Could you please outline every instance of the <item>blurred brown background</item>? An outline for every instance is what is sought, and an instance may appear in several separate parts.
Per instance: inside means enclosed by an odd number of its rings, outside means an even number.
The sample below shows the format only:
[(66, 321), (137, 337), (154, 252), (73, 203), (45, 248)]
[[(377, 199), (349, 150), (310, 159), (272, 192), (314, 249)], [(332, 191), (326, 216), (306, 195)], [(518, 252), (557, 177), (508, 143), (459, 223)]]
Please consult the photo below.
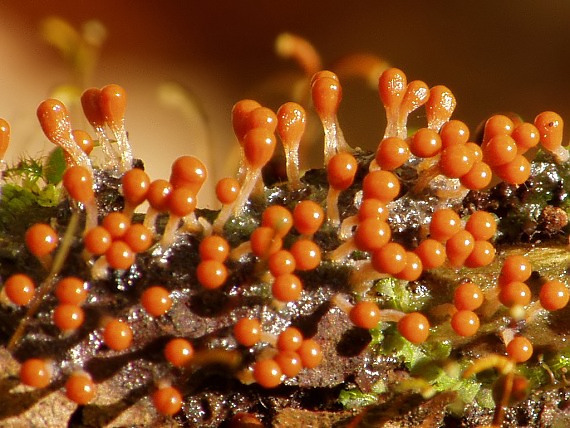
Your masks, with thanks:
[[(556, 110), (570, 125), (569, 82), (567, 77), (570, 63), (570, 2), (525, 0), (514, 1), (327, 1), (205, 1), (177, 0), (158, 2), (61, 0), (54, 2), (20, 0), (4, 2), (0, 8), (0, 115), (12, 122), (14, 143), (8, 155), (9, 159), (26, 150), (33, 154), (45, 144), (35, 118), (35, 107), (57, 85), (70, 79), (70, 70), (55, 50), (42, 41), (38, 34), (39, 22), (48, 15), (58, 15), (78, 28), (87, 20), (98, 19), (106, 26), (108, 35), (91, 83), (97, 87), (113, 82), (123, 85), (129, 94), (127, 125), (136, 155), (146, 160), (152, 178), (168, 175), (170, 161), (182, 154), (194, 154), (203, 158), (216, 178), (229, 173), (228, 154), (234, 143), (229, 116), (232, 104), (240, 98), (255, 97), (275, 108), (287, 100), (285, 91), (270, 91), (274, 77), (284, 72), (297, 72), (297, 65), (274, 54), (274, 39), (283, 31), (299, 34), (312, 41), (322, 55), (325, 65), (343, 55), (357, 51), (378, 54), (407, 73), (409, 80), (422, 79), (430, 85), (445, 84), (453, 91), (459, 103), (454, 117), (464, 120), (473, 128), (495, 111), (515, 111), (530, 121), (541, 110)], [(344, 98), (339, 119), (350, 144), (373, 148), (383, 133), (384, 115), (376, 93), (360, 82), (343, 82)], [(185, 119), (182, 114), (158, 104), (156, 90), (158, 83), (175, 80), (187, 88), (197, 98), (208, 123)]]

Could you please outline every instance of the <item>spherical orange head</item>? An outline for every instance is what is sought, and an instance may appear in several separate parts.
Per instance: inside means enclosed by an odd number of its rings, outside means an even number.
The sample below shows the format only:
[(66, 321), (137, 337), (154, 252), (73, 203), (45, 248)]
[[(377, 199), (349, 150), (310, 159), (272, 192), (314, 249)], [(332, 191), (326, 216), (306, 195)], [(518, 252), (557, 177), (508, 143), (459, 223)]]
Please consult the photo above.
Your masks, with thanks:
[(541, 113), (535, 118), (534, 123), (538, 130), (540, 135), (540, 141), (545, 148), (549, 150), (554, 150), (561, 145), (563, 136), (563, 120), (557, 113), (549, 111)]
[(152, 208), (160, 212), (165, 212), (168, 208), (168, 200), (172, 191), (172, 187), (171, 183), (165, 180), (161, 179), (157, 179), (150, 183), (148, 192), (146, 196), (149, 203)]
[(193, 212), (196, 206), (196, 199), (195, 194), (190, 188), (186, 187), (180, 187), (173, 190), (168, 200), (168, 207), (171, 214), (179, 217), (183, 217)]
[(248, 118), (249, 113), (255, 109), (262, 106), (256, 101), (248, 99), (244, 99), (239, 101), (233, 106), (231, 114), (232, 122), (233, 129), (236, 136), (240, 142), (244, 139), (243, 138), (249, 129)]
[(339, 82), (329, 77), (323, 77), (314, 81), (312, 88), (312, 98), (315, 109), (320, 117), (329, 119), (334, 117), (337, 113), (342, 97), (342, 88)]
[(146, 172), (138, 168), (133, 168), (125, 173), (121, 179), (123, 194), (126, 200), (132, 204), (137, 205), (141, 204), (146, 198), (150, 185), (150, 179), (146, 173)]
[(99, 100), (100, 108), (106, 123), (112, 126), (118, 125), (123, 121), (125, 113), (127, 99), (125, 89), (116, 84), (105, 85), (101, 90), (100, 98)]
[(311, 77), (310, 86), (312, 87), (315, 81), (325, 77), (330, 78), (337, 81), (338, 82), (339, 80), (338, 75), (333, 72), (329, 70), (322, 70), (317, 72)]
[(90, 203), (94, 198), (93, 183), (93, 179), (89, 171), (84, 166), (74, 166), (67, 168), (63, 176), (63, 185), (71, 197), (75, 200), (82, 203)]
[(105, 126), (105, 118), (101, 110), (100, 106), (101, 90), (97, 88), (89, 88), (83, 92), (81, 98), (81, 102), (84, 113), (87, 119), (93, 127), (98, 128)]
[(289, 102), (282, 105), (277, 112), (277, 133), (285, 145), (291, 142), (296, 142), (300, 140), (304, 132), (306, 123), (306, 113), (302, 106), (293, 102)]
[(10, 126), (8, 122), (4, 119), (0, 118), (0, 158), (1, 160), (4, 156), (7, 150), (9, 144), (10, 138)]
[(75, 142), (88, 156), (91, 153), (94, 147), (94, 142), (90, 135), (85, 131), (77, 129), (72, 131), (72, 135)]
[(430, 96), (426, 104), (426, 110), (428, 122), (444, 122), (448, 121), (456, 107), (456, 100), (450, 89), (442, 85), (434, 86), (430, 91)]
[(69, 123), (68, 111), (62, 102), (54, 99), (46, 99), (38, 107), (37, 112), (37, 116), (44, 133), (49, 140), (57, 145), (57, 139), (61, 132), (70, 126)]
[(259, 169), (268, 163), (273, 155), (275, 149), (276, 141), (273, 133), (263, 128), (257, 128), (249, 131), (244, 137), (243, 146), (247, 162), (253, 169)]
[(269, 132), (274, 133), (276, 129), (277, 125), (277, 117), (275, 113), (270, 109), (266, 107), (258, 107), (250, 112), (247, 118), (247, 129), (250, 130), (256, 128), (266, 128)]
[(170, 180), (171, 184), (175, 187), (185, 186), (190, 188), (197, 194), (207, 177), (207, 170), (204, 164), (198, 159), (192, 156), (181, 156), (172, 164)]
[(402, 70), (395, 68), (390, 68), (382, 73), (379, 79), (378, 89), (380, 97), (386, 109), (398, 108), (402, 102), (403, 99), (406, 92), (407, 84), (407, 78), (405, 74)]
[(346, 190), (353, 182), (358, 166), (356, 159), (350, 153), (342, 152), (333, 156), (330, 160), (327, 166), (327, 175), (330, 186), (337, 190)]
[(416, 80), (408, 84), (400, 106), (400, 111), (407, 114), (417, 109), (422, 105), (426, 103), (429, 98), (430, 91), (426, 83), (422, 81)]

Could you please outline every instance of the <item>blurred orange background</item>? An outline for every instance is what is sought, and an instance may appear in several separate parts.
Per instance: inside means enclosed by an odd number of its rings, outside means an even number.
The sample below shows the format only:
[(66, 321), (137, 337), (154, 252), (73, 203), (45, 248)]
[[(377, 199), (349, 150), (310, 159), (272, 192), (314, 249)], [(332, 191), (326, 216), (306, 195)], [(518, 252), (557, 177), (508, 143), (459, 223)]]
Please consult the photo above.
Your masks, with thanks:
[[(80, 2), (69, 0), (46, 2), (20, 0), (5, 2), (0, 6), (0, 94), (0, 115), (12, 124), (12, 143), (6, 159), (16, 159), (23, 151), (30, 154), (51, 149), (37, 124), (34, 108), (57, 86), (71, 79), (69, 68), (55, 50), (44, 42), (38, 33), (41, 20), (50, 15), (60, 16), (79, 29), (84, 22), (96, 18), (107, 28), (107, 38), (89, 85), (100, 86), (113, 82), (124, 86), (129, 96), (126, 121), (135, 155), (144, 159), (152, 178), (168, 177), (170, 161), (183, 154), (193, 154), (202, 158), (210, 170), (210, 190), (218, 178), (231, 173), (235, 160), (230, 156), (236, 145), (229, 118), (232, 104), (241, 98), (253, 97), (275, 109), (287, 99), (287, 87), (273, 85), (283, 73), (300, 73), (296, 64), (278, 57), (274, 50), (275, 37), (286, 30), (309, 39), (321, 53), (325, 66), (348, 52), (368, 52), (378, 55), (406, 72), (409, 80), (422, 79), (430, 85), (445, 84), (455, 93), (458, 103), (454, 117), (466, 121), (473, 131), (480, 122), (494, 112), (514, 111), (529, 121), (542, 110), (555, 110), (570, 123), (569, 89), (570, 41), (570, 2), (564, 1), (400, 1), (291, 1), (204, 2), (177, 0), (161, 2)], [(350, 145), (374, 148), (382, 135), (385, 122), (383, 110), (376, 93), (360, 81), (343, 82), (344, 98), (339, 115), (342, 128)], [(188, 117), (157, 102), (158, 84), (170, 81), (181, 83), (197, 100), (201, 118)], [(212, 202), (205, 189), (202, 204)], [(319, 162), (317, 155), (311, 163), (305, 158), (305, 167)]]

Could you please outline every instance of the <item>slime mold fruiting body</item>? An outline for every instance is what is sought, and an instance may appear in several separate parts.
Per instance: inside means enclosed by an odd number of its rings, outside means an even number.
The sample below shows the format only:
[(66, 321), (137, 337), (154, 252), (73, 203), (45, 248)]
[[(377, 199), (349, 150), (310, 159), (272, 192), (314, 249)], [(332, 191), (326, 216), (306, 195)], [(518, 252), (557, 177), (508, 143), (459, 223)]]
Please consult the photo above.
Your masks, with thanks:
[[(547, 346), (533, 325), (564, 337), (568, 332), (556, 324), (568, 319), (568, 291), (563, 272), (550, 266), (533, 271), (530, 256), (507, 247), (511, 235), (525, 236), (527, 224), (508, 215), (492, 192), (514, 193), (531, 188), (532, 175), (549, 169), (566, 178), (568, 153), (560, 146), (563, 121), (552, 112), (540, 113), (532, 124), (497, 115), (487, 120), (482, 141), (472, 141), (466, 124), (451, 118), (456, 102), (449, 88), (408, 81), (402, 70), (388, 69), (379, 78), (379, 92), (389, 122), (376, 153), (367, 153), (346, 143), (337, 115), (342, 91), (338, 77), (332, 71), (319, 71), (310, 79), (314, 106), (324, 128), (325, 168), (300, 175), (298, 153), (307, 118), (304, 107), (288, 101), (275, 113), (251, 99), (237, 102), (231, 119), (244, 156), (238, 177), (221, 179), (215, 189), (223, 208), (218, 212), (199, 208), (196, 196), (207, 175), (205, 165), (188, 155), (175, 160), (169, 180), (151, 179), (134, 159), (125, 129), (125, 91), (117, 85), (87, 90), (82, 97), (83, 109), (96, 134), (108, 167), (91, 166), (89, 137), (72, 131), (64, 105), (53, 99), (41, 104), (37, 114), (47, 138), (65, 150), (67, 165), (63, 178), (64, 193), (42, 223), (29, 222), (25, 236), (6, 231), (30, 265), (2, 262), (3, 310), (17, 325), (4, 329), (2, 339), (20, 363), (20, 381), (30, 388), (64, 394), (78, 406), (75, 415), (105, 399), (99, 389), (116, 388), (125, 397), (117, 399), (125, 409), (141, 402), (157, 421), (216, 425), (224, 421), (267, 423), (285, 406), (315, 409), (302, 400), (321, 388), (342, 397), (350, 393), (373, 398), (371, 402), (415, 396), (429, 404), (436, 394), (454, 404), (454, 418), (480, 418), (499, 427), (513, 398), (525, 400), (524, 385), (545, 386), (544, 354), (550, 356), (552, 387), (562, 385), (568, 349), (559, 338)], [(261, 171), (274, 155), (277, 131), (285, 149), (288, 181), (266, 188)], [(427, 125), (408, 136), (407, 117), (425, 105)], [(355, 414), (340, 412), (335, 398), (321, 405), (348, 423)], [(265, 413), (256, 403), (263, 396), (275, 398), (273, 411)], [(551, 234), (553, 243), (568, 237), (565, 223)], [(202, 406), (217, 397), (219, 408), (206, 417)], [(558, 247), (557, 257), (568, 265), (567, 248)], [(493, 412), (478, 403), (487, 399), (493, 401)], [(569, 183), (560, 177), (559, 191), (568, 191)], [(144, 201), (150, 203), (145, 214), (135, 212)], [(287, 38), (281, 49), (292, 49)]]

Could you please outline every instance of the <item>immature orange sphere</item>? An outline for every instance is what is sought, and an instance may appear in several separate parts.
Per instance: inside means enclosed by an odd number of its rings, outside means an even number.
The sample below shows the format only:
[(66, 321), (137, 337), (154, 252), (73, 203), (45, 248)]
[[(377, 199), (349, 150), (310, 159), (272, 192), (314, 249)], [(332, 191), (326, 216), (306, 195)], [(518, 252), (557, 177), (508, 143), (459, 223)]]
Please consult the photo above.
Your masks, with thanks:
[(380, 310), (375, 302), (367, 301), (360, 301), (355, 304), (352, 308), (349, 314), (350, 320), (357, 326), (362, 328), (369, 329), (375, 328), (378, 324), (380, 320)]
[(194, 349), (190, 342), (185, 339), (181, 338), (174, 338), (169, 341), (166, 345), (164, 349), (164, 354), (166, 359), (173, 365), (177, 367), (184, 367), (191, 361), (194, 354)]
[(171, 214), (178, 217), (184, 217), (188, 215), (194, 211), (196, 207), (196, 195), (194, 191), (189, 187), (179, 187), (172, 190), (168, 199), (168, 209)]
[(132, 266), (135, 261), (135, 254), (125, 241), (117, 240), (113, 241), (109, 248), (105, 253), (105, 256), (109, 264), (113, 269), (122, 270), (128, 269)]
[(254, 230), (250, 237), (250, 241), (252, 253), (258, 257), (264, 259), (278, 251), (282, 248), (282, 239), (277, 234), (275, 230), (269, 227), (260, 226)]
[(215, 289), (221, 287), (225, 283), (228, 274), (227, 269), (223, 263), (217, 260), (203, 260), (198, 264), (196, 272), (197, 278), (200, 284), (207, 289)]
[(423, 272), (423, 266), (420, 257), (413, 252), (407, 250), (406, 255), (406, 265), (403, 270), (397, 273), (396, 276), (399, 279), (410, 281), (416, 281), (420, 277)]
[(253, 375), (256, 382), (260, 385), (265, 388), (273, 388), (277, 386), (281, 383), (282, 372), (280, 367), (276, 361), (272, 359), (267, 359), (258, 361), (254, 364), (253, 371)]
[(542, 307), (550, 311), (555, 311), (563, 308), (567, 305), (570, 296), (567, 288), (565, 284), (556, 280), (551, 280), (544, 283), (541, 288), (539, 297)]
[(85, 316), (82, 308), (76, 305), (63, 303), (56, 306), (53, 316), (54, 323), (60, 330), (65, 331), (72, 331), (77, 329), (83, 324)]
[(123, 237), (124, 242), (136, 253), (144, 252), (149, 249), (153, 241), (153, 237), (152, 233), (149, 228), (144, 225), (140, 223), (136, 223), (130, 225), (126, 231), (125, 235)]
[(133, 168), (124, 174), (121, 179), (123, 195), (128, 202), (134, 205), (138, 205), (144, 202), (150, 186), (150, 179), (146, 173), (146, 172), (139, 168)]
[(497, 135), (491, 139), (486, 143), (484, 143), (482, 147), (483, 153), (483, 160), (491, 166), (496, 166), (503, 165), (513, 160), (517, 154), (517, 148), (516, 143), (513, 138), (508, 135)]
[(172, 306), (172, 300), (168, 291), (163, 286), (153, 286), (146, 289), (141, 296), (141, 304), (149, 315), (156, 317), (163, 315), (169, 311)]
[(442, 143), (441, 138), (437, 132), (427, 128), (421, 128), (415, 133), (410, 142), (410, 151), (416, 156), (424, 158), (432, 157), (438, 154), (442, 148)]
[(131, 222), (129, 218), (122, 212), (111, 212), (105, 216), (102, 222), (102, 226), (107, 230), (113, 239), (118, 239), (123, 237), (130, 226)]
[(434, 239), (424, 239), (414, 251), (420, 258), (424, 269), (431, 269), (439, 267), (444, 263), (446, 259), (446, 255), (445, 248), (441, 243)]
[(517, 145), (518, 151), (521, 154), (525, 152), (529, 149), (536, 146), (540, 141), (540, 134), (538, 129), (534, 125), (530, 123), (525, 122), (516, 126), (511, 136), (515, 141)]
[(430, 324), (426, 317), (422, 314), (418, 312), (408, 313), (402, 318), (401, 318), (397, 325), (398, 330), (402, 336), (412, 343), (417, 344), (425, 342), (429, 335)]
[(530, 303), (532, 295), (531, 296), (531, 291), (527, 285), (523, 282), (516, 281), (512, 281), (504, 285), (500, 288), (499, 299), (502, 304), (508, 307), (516, 305), (526, 306)]
[(373, 252), (371, 262), (375, 270), (381, 273), (386, 273), (391, 275), (395, 275), (401, 272), (406, 266), (407, 259), (406, 254), (406, 250), (399, 244), (394, 242), (390, 242), (379, 249)]
[(469, 149), (473, 158), (475, 163), (483, 160), (483, 153), (481, 147), (481, 146), (476, 143), (472, 142), (467, 142), (466, 144), (465, 142), (465, 147)]
[(487, 141), (494, 137), (498, 135), (511, 135), (514, 129), (514, 124), (512, 120), (507, 116), (498, 114), (492, 116), (486, 121), (484, 129), (484, 141)]
[(507, 353), (515, 362), (520, 363), (524, 362), (530, 359), (533, 353), (533, 348), (532, 344), (526, 337), (522, 336), (516, 336), (508, 343), (507, 348)]
[(182, 407), (182, 396), (180, 392), (174, 387), (169, 386), (157, 389), (152, 395), (153, 404), (156, 409), (159, 413), (167, 416), (171, 416), (179, 412)]
[(469, 129), (465, 123), (461, 121), (457, 120), (450, 120), (443, 125), (440, 131), (440, 135), (442, 142), (442, 146), (444, 149), (452, 145), (462, 145), (467, 143), (469, 139), (470, 134)]
[(371, 251), (378, 250), (389, 242), (391, 238), (391, 229), (386, 221), (375, 218), (368, 218), (361, 221), (358, 225), (354, 235), (354, 242), (357, 248), (362, 251)]
[(369, 198), (363, 200), (359, 209), (358, 214), (358, 219), (361, 223), (364, 219), (373, 218), (383, 221), (388, 220), (389, 213), (385, 203), (373, 198)]
[(482, 292), (479, 286), (471, 282), (464, 282), (457, 287), (454, 293), (454, 299), (453, 299), (455, 307), (459, 310), (467, 310), (472, 311), (480, 307), (483, 302), (484, 297)]
[(240, 186), (238, 181), (232, 177), (227, 177), (219, 180), (216, 186), (216, 195), (219, 201), (224, 205), (232, 203), (236, 200), (240, 190)]
[(272, 228), (278, 236), (282, 238), (288, 234), (293, 225), (293, 217), (290, 211), (286, 208), (280, 205), (271, 205), (264, 210), (262, 215), (261, 224), (263, 226)]
[(275, 277), (272, 286), (272, 294), (274, 298), (282, 302), (298, 301), (301, 296), (303, 289), (302, 283), (300, 279), (294, 274), (285, 274)]
[(107, 229), (102, 226), (97, 226), (90, 229), (85, 235), (83, 240), (86, 250), (93, 254), (98, 255), (104, 254), (108, 250), (111, 245), (113, 239), (111, 235)]
[(459, 335), (465, 337), (469, 337), (474, 335), (478, 331), (480, 324), (479, 317), (473, 312), (469, 310), (458, 310), (452, 317), (451, 321), (451, 325), (454, 331)]
[(327, 177), (330, 186), (337, 190), (344, 190), (351, 186), (354, 180), (355, 175), (357, 171), (358, 165), (354, 156), (346, 152), (340, 152), (333, 156), (329, 161), (327, 165)]
[(465, 266), (473, 268), (485, 266), (489, 265), (494, 259), (496, 254), (496, 249), (490, 242), (482, 240), (476, 240), (474, 243), (473, 249), (465, 260), (464, 262)]
[(79, 305), (83, 303), (87, 296), (87, 291), (85, 285), (85, 281), (79, 278), (73, 276), (69, 276), (61, 279), (56, 285), (55, 294), (60, 302), (75, 305)]
[(220, 262), (224, 262), (227, 258), (229, 253), (229, 245), (226, 239), (220, 236), (216, 235), (211, 235), (204, 238), (201, 242), (199, 246), (199, 252), (201, 260), (216, 260)]
[(56, 247), (59, 241), (58, 236), (51, 226), (41, 223), (36, 223), (27, 229), (25, 236), (26, 245), (29, 251), (37, 257), (42, 257), (52, 252)]
[(308, 200), (303, 200), (296, 205), (293, 212), (294, 226), (300, 234), (307, 235), (313, 235), (320, 227), (324, 220), (324, 212), (320, 205), (315, 202)]
[(80, 405), (87, 405), (95, 396), (96, 388), (90, 376), (87, 373), (79, 372), (71, 375), (67, 380), (65, 385), (66, 395), (70, 400)]
[(289, 377), (294, 377), (301, 371), (303, 367), (300, 355), (294, 351), (280, 351), (274, 358), (275, 361), (279, 366), (283, 374)]
[(189, 187), (196, 195), (207, 178), (207, 171), (205, 166), (198, 158), (191, 156), (181, 156), (175, 160), (171, 167), (171, 171), (170, 182), (175, 188), (184, 186), (185, 187)]
[(492, 171), (488, 164), (484, 162), (480, 161), (476, 161), (468, 172), (460, 178), (461, 184), (468, 189), (473, 190), (479, 190), (483, 189), (489, 185), (492, 179)]
[(160, 212), (165, 212), (168, 208), (168, 202), (170, 195), (172, 191), (172, 185), (167, 181), (162, 179), (158, 179), (151, 182), (147, 195), (147, 200), (151, 207)]
[(530, 176), (531, 171), (531, 167), (530, 163), (523, 155), (517, 154), (514, 159), (507, 163), (496, 167), (495, 171), (496, 171), (498, 176), (504, 181), (508, 183), (518, 185), (522, 184), (527, 181)]
[(43, 359), (31, 358), (23, 362), (20, 368), (19, 375), (20, 380), (23, 384), (37, 388), (45, 388), (51, 383), (51, 370), (48, 363)]
[(306, 271), (316, 269), (319, 265), (321, 261), (321, 249), (314, 241), (306, 239), (299, 239), (291, 246), (290, 251), (294, 258), (297, 270)]
[(10, 301), (16, 305), (21, 305), (19, 306), (27, 305), (33, 298), (35, 294), (35, 286), (33, 280), (28, 276), (24, 274), (14, 274), (7, 279), (4, 284), (4, 290)]
[(527, 257), (520, 255), (509, 255), (505, 260), (502, 267), (501, 272), (501, 276), (503, 276), (506, 282), (517, 281), (524, 282), (530, 277), (532, 273), (532, 269), (531, 264)]
[(466, 260), (474, 249), (475, 245), (475, 240), (472, 234), (465, 230), (460, 230), (446, 241), (446, 253), (449, 261), (452, 266), (457, 267), (465, 263)]
[(295, 327), (290, 326), (280, 333), (277, 340), (277, 349), (285, 351), (297, 351), (300, 347), (303, 341), (303, 336), (300, 330)]
[(392, 173), (392, 172), (380, 170), (376, 170), (368, 173), (365, 177), (362, 184), (363, 194), (364, 199), (374, 198), (384, 203), (388, 203), (394, 200), (400, 192), (400, 182), (397, 176)]
[(248, 347), (254, 346), (260, 340), (262, 328), (259, 319), (253, 318), (244, 318), (239, 319), (233, 328), (233, 334), (239, 344)]
[(432, 217), (429, 228), (431, 238), (441, 242), (446, 241), (458, 232), (461, 228), (461, 221), (457, 213), (450, 209), (440, 209), (435, 211)]
[(410, 151), (407, 143), (400, 138), (394, 137), (388, 137), (381, 141), (377, 150), (375, 159), (378, 165), (384, 170), (388, 170), (390, 171), (400, 167), (410, 158)]
[(321, 347), (314, 339), (305, 339), (302, 343), (297, 352), (301, 358), (302, 363), (305, 368), (311, 369), (317, 367), (322, 362), (323, 356), (322, 352)]
[(296, 263), (295, 258), (291, 252), (283, 249), (276, 252), (269, 257), (268, 262), (268, 267), (272, 275), (276, 277), (285, 274), (292, 273), (296, 267)]
[(454, 178), (458, 178), (468, 173), (474, 164), (474, 158), (472, 152), (464, 145), (459, 145), (455, 144), (446, 148), (441, 153), (439, 164), (441, 170), (447, 177)]
[(75, 166), (68, 167), (64, 173), (63, 178), (63, 185), (71, 197), (75, 200), (82, 203), (89, 203), (94, 199), (93, 182), (93, 178), (90, 172), (85, 167), (78, 165), (73, 165)]
[(105, 343), (109, 348), (118, 351), (126, 350), (131, 345), (133, 338), (133, 333), (128, 323), (118, 319), (113, 319), (106, 324), (103, 333), (103, 339)]
[(466, 230), (471, 233), (476, 240), (488, 240), (492, 238), (495, 234), (497, 229), (497, 225), (496, 221), (495, 216), (485, 211), (480, 210), (473, 213), (466, 222), (465, 229)]

